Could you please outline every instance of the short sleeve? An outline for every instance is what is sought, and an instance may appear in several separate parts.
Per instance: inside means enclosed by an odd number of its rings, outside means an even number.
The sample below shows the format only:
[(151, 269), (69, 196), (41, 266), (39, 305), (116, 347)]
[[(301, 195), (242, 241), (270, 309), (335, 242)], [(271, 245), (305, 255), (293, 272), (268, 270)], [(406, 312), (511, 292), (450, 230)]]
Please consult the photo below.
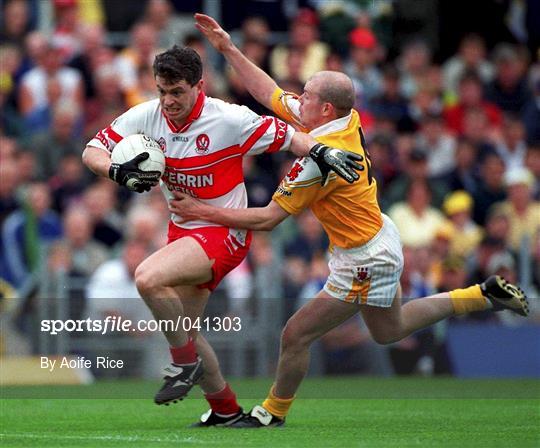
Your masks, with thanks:
[(296, 94), (277, 88), (274, 92), (271, 99), (271, 104), (273, 112), (281, 118), (291, 124), (300, 131), (307, 132), (308, 130), (302, 123), (300, 119), (300, 113), (299, 111), (300, 103)]
[(99, 131), (94, 138), (93, 137), (86, 145), (99, 148), (111, 153), (116, 144), (122, 140), (126, 136), (143, 132), (144, 114), (145, 109), (141, 105), (132, 108), (127, 111), (114, 120), (109, 126)]
[(230, 105), (231, 132), (234, 129), (240, 129), (240, 135), (238, 136), (239, 146), (244, 155), (254, 155), (264, 153), (271, 153), (289, 149), (295, 130), (285, 122), (276, 117), (266, 116), (260, 116), (244, 106)]
[(321, 184), (322, 176), (318, 166), (309, 158), (298, 158), (295, 162), (285, 178), (281, 182), (272, 198), (282, 208), (290, 214), (297, 214), (311, 206), (314, 201), (320, 199), (322, 186)]

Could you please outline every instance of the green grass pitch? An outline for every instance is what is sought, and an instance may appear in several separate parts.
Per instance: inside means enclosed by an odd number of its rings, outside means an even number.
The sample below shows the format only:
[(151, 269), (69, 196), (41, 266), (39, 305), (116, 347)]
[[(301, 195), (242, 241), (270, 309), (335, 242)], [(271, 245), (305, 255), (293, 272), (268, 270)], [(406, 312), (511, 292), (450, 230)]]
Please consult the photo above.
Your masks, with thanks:
[[(156, 407), (151, 400), (159, 382), (138, 382), (132, 381), (102, 382), (89, 386), (59, 387), (2, 387), (0, 406), (0, 446), (5, 447), (175, 447), (195, 446), (236, 447), (375, 447), (540, 447), (540, 382), (533, 380), (473, 380), (408, 378), (382, 379), (351, 377), (320, 379), (307, 379), (303, 385), (284, 428), (249, 430), (238, 430), (222, 428), (198, 429), (187, 428), (208, 408), (198, 391), (181, 403), (167, 407)], [(244, 407), (248, 408), (262, 400), (270, 383), (269, 378), (231, 381)]]

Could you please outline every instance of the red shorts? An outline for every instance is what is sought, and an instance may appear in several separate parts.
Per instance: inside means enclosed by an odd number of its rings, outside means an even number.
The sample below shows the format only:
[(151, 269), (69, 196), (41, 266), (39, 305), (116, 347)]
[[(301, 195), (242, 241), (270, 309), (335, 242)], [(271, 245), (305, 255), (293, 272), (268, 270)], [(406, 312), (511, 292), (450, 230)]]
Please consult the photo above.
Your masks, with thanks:
[(226, 227), (204, 227), (193, 229), (185, 229), (177, 226), (170, 221), (168, 232), (168, 244), (187, 236), (194, 238), (200, 245), (210, 259), (215, 261), (212, 267), (212, 280), (203, 284), (197, 285), (199, 288), (204, 289), (214, 290), (226, 274), (227, 274), (239, 265), (248, 253), (252, 237), (252, 232), (248, 230), (245, 234), (245, 241), (243, 245), (237, 240), (241, 235), (234, 236), (238, 231), (231, 231)]

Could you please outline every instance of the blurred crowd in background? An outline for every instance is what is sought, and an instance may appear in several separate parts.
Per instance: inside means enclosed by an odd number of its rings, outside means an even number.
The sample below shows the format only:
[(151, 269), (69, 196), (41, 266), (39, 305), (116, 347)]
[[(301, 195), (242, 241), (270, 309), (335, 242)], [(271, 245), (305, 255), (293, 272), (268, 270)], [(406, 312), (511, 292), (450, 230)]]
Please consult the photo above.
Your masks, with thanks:
[[(177, 43), (194, 47), (203, 58), (206, 95), (249, 106), (259, 114), (271, 114), (251, 99), (239, 77), (205, 43), (193, 26), (192, 13), (199, 11), (216, 15), (246, 56), (274, 77), (282, 88), (299, 94), (310, 75), (319, 70), (340, 70), (351, 76), (355, 86), (359, 111), (378, 186), (381, 207), (399, 226), (406, 260), (402, 281), (405, 300), (465, 286), (496, 273), (521, 284), (531, 296), (539, 297), (540, 284), (540, 5), (534, 1), (441, 2), (430, 0), (214, 2), (155, 0), (4, 0), (0, 41), (0, 276), (3, 297), (19, 296), (16, 324), (23, 333), (29, 329), (25, 317), (33, 313), (34, 300), (59, 272), (67, 282), (68, 294), (77, 304), (74, 314), (129, 313), (129, 307), (104, 298), (137, 297), (132, 274), (142, 259), (165, 243), (168, 209), (159, 189), (137, 196), (107, 180), (94, 177), (82, 164), (81, 155), (87, 141), (128, 108), (157, 96), (151, 67), (155, 54)], [(229, 312), (241, 313), (252, 297), (286, 298), (282, 320), (322, 287), (329, 271), (326, 262), (327, 237), (313, 214), (306, 212), (282, 225), (272, 233), (256, 233), (248, 259), (227, 277), (217, 294), (229, 298)], [(288, 154), (245, 158), (245, 177), (251, 207), (266, 205), (293, 160)], [(370, 338), (356, 321), (328, 335), (323, 341), (328, 351), (345, 355)], [(427, 344), (430, 354), (436, 349), (437, 332), (432, 329), (394, 346), (396, 358), (410, 352), (417, 361)], [(505, 314), (477, 313), (467, 319), (514, 321)], [(538, 320), (538, 309), (533, 306), (533, 319)]]

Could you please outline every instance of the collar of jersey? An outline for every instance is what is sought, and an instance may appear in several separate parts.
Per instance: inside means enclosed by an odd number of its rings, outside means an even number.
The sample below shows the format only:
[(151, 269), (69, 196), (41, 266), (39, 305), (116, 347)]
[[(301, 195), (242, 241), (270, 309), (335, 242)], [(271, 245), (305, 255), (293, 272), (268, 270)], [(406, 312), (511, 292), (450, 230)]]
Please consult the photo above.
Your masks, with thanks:
[(331, 121), (320, 126), (310, 131), (309, 134), (314, 137), (319, 137), (331, 133), (336, 132), (347, 129), (350, 120), (352, 116), (352, 110), (351, 113), (344, 117), (339, 118)]
[(186, 120), (185, 124), (181, 127), (179, 127), (165, 116), (162, 110), (162, 113), (170, 129), (175, 133), (182, 133), (186, 131), (195, 120), (199, 118), (202, 112), (204, 106), (205, 98), (205, 93), (201, 90), (193, 107), (191, 111)]

